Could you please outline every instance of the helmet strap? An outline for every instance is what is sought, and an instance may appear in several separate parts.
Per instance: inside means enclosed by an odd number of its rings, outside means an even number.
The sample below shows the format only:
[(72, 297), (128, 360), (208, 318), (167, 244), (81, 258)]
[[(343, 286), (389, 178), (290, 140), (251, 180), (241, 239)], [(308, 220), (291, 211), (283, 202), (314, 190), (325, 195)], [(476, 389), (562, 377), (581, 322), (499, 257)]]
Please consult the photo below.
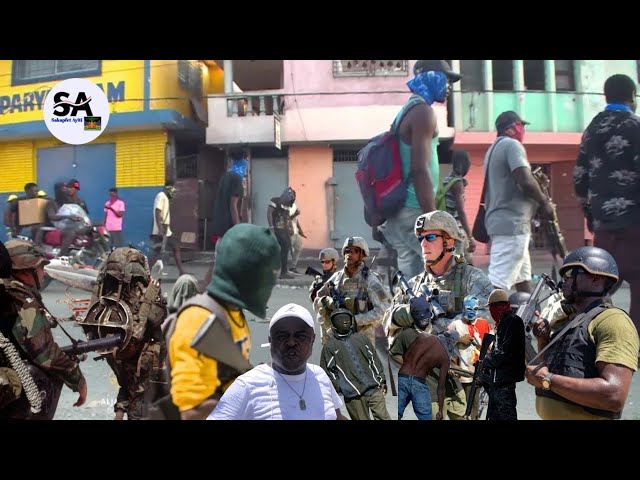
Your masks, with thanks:
[(451, 238), (452, 237), (447, 236), (446, 239), (443, 235), (443, 249), (441, 253), (435, 260), (431, 261), (427, 260), (426, 263), (427, 266), (432, 267), (439, 263), (443, 258), (445, 254), (445, 253), (449, 253), (454, 251), (455, 249), (455, 245), (449, 248), (445, 248), (445, 241)]

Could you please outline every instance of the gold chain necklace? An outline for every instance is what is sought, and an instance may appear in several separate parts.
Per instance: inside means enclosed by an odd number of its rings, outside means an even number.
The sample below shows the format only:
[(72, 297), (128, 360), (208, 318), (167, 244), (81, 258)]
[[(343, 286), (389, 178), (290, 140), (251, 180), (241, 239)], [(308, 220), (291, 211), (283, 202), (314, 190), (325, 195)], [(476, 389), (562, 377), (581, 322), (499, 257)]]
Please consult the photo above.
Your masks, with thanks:
[(283, 380), (287, 385), (299, 398), (299, 407), (302, 411), (306, 410), (306, 403), (304, 399), (302, 398), (304, 394), (306, 387), (307, 371), (305, 366), (305, 375), (302, 394), (297, 394), (297, 392), (293, 388), (286, 380), (282, 374), (274, 369), (281, 377)]

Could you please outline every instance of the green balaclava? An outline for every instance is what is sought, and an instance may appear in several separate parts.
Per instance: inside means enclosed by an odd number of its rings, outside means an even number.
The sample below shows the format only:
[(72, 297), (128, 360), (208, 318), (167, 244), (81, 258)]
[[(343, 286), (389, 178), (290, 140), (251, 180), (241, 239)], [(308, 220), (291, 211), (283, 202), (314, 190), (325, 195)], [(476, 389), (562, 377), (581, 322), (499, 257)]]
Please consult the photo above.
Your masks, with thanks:
[(276, 282), (277, 275), (280, 271), (280, 246), (274, 234), (269, 228), (243, 223), (234, 226), (228, 230), (221, 240), (217, 248), (216, 261), (212, 280), (208, 287), (209, 294), (215, 298), (243, 308), (261, 318), (265, 318), (267, 305), (269, 299)]

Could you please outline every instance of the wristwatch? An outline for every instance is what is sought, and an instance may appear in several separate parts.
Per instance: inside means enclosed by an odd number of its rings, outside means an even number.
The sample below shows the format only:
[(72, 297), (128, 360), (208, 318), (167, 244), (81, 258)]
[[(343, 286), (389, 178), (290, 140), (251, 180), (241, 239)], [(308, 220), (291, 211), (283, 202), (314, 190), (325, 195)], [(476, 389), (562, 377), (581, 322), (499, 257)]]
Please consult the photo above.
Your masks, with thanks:
[(542, 379), (542, 389), (548, 392), (551, 388), (552, 383), (551, 380), (554, 375), (554, 373), (550, 372), (548, 372), (546, 376)]

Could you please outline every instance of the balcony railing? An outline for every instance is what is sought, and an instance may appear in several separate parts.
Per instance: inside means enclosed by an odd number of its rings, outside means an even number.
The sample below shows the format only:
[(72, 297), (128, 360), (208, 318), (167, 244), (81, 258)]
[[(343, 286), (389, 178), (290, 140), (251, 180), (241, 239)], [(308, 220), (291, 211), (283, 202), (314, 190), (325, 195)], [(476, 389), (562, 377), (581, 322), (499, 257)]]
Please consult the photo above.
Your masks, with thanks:
[(228, 117), (264, 116), (283, 115), (285, 108), (285, 104), (284, 95), (273, 92), (251, 92), (249, 93), (242, 93), (226, 94), (227, 112)]

